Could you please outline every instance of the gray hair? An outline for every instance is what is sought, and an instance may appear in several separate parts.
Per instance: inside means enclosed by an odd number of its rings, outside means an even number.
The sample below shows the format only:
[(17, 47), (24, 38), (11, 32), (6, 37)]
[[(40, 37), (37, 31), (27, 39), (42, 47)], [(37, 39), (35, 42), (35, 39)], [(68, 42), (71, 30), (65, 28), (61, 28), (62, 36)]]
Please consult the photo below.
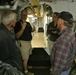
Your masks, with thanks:
[(73, 25), (73, 23), (69, 23), (69, 22), (64, 20), (64, 25), (69, 26), (67, 27), (72, 27)]
[(17, 18), (17, 14), (14, 12), (10, 10), (5, 10), (1, 15), (1, 22), (5, 25), (9, 24), (16, 16)]

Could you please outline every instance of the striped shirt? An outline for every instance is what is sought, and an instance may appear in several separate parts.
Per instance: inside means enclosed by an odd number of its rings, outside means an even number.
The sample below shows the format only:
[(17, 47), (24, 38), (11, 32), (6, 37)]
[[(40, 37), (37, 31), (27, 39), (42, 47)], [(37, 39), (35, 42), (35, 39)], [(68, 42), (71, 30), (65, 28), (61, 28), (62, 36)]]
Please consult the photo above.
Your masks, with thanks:
[(60, 36), (55, 43), (52, 49), (51, 57), (51, 61), (53, 72), (57, 73), (55, 74), (57, 75), (62, 71), (67, 70), (71, 67), (73, 60), (75, 56), (76, 50), (76, 46), (75, 33), (69, 28), (68, 28), (64, 29), (64, 30), (60, 32)]

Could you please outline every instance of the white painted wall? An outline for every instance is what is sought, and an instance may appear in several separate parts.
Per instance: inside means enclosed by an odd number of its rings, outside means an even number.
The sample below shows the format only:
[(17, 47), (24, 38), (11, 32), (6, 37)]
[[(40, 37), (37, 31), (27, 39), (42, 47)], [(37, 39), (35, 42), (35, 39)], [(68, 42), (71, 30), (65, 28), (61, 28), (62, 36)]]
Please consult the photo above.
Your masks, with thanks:
[[(54, 12), (56, 11), (59, 12), (64, 11), (68, 11), (72, 13), (75, 20), (76, 18), (76, 0), (73, 1), (75, 2), (70, 1), (72, 0), (66, 0), (68, 1), (63, 0), (63, 1), (60, 0), (56, 2), (50, 2), (46, 4), (49, 4), (51, 6)], [(47, 2), (41, 2), (41, 4), (45, 3)]]
[[(56, 12), (67, 11), (71, 13), (72, 13), (74, 20), (76, 20), (76, 0), (74, 0), (74, 2), (71, 1), (73, 0), (66, 0), (68, 1), (64, 0), (62, 1), (60, 0), (59, 1), (53, 2), (47, 2), (47, 3), (45, 2), (41, 2), (41, 4), (45, 3), (51, 6), (53, 10), (53, 12)], [(44, 30), (45, 30), (45, 26), (47, 23), (47, 18), (45, 14), (44, 16), (44, 21), (43, 22), (44, 26)], [(38, 25), (43, 25), (41, 24), (40, 24)]]
[[(75, 2), (70, 1), (72, 0), (66, 0), (68, 1), (63, 0), (63, 1), (52, 2), (51, 4), (51, 2), (47, 3), (45, 2), (41, 2), (41, 4), (45, 3), (50, 5), (52, 8), (54, 13), (55, 12), (67, 11), (71, 13), (72, 13), (74, 20), (76, 20), (76, 0), (73, 1)], [(44, 27), (44, 36), (46, 44), (47, 44), (47, 39), (46, 30), (47, 18), (45, 14), (44, 19), (44, 23), (43, 21)], [(73, 28), (73, 30), (75, 26), (74, 24)], [(41, 24), (40, 23), (40, 25), (41, 25)]]

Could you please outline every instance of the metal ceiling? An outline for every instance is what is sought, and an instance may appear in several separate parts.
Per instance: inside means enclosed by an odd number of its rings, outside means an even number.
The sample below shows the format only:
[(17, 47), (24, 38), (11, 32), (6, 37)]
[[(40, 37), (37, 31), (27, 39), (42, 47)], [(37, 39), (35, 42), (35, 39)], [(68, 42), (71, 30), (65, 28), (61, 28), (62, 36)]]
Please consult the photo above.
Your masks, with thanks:
[[(29, 14), (34, 14), (38, 17), (43, 17), (41, 15), (41, 11), (43, 14), (43, 5), (39, 4), (41, 3), (39, 2), (43, 0), (5, 0), (0, 0), (0, 9), (6, 9), (17, 10), (17, 12), (20, 10), (26, 8), (24, 7), (28, 7), (28, 10)], [(48, 6), (47, 8), (46, 4), (44, 8), (46, 8), (47, 10)], [(45, 1), (52, 1), (50, 0), (44, 0)]]
[[(41, 11), (43, 10), (43, 6), (44, 8), (45, 9), (52, 11), (52, 10), (51, 6), (49, 6), (45, 4), (44, 5), (44, 6), (40, 4), (41, 1), (42, 1), (46, 2), (44, 1), (48, 2), (59, 1), (69, 1), (69, 0), (0, 0), (0, 9), (7, 9), (5, 8), (9, 9), (14, 10), (22, 9), (26, 7), (28, 7), (28, 10), (29, 14), (32, 13), (36, 14), (37, 16), (41, 16)], [(72, 1), (73, 1), (75, 0), (70, 0)], [(47, 10), (45, 10), (45, 11), (46, 11)]]

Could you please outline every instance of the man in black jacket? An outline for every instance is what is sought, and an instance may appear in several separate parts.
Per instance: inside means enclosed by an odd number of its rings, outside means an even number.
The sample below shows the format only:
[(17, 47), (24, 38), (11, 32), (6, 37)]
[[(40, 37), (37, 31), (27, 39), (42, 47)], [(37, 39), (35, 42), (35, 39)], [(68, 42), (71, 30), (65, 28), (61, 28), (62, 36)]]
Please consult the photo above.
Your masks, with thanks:
[(0, 60), (13, 66), (14, 67), (15, 67), (19, 70), (23, 72), (22, 56), (21, 55), (20, 51), (17, 46), (16, 46), (14, 33), (12, 31), (15, 26), (16, 20), (16, 15), (17, 17), (16, 13), (15, 13), (10, 10), (8, 10), (4, 11), (1, 15), (1, 19), (0, 32)]
[(57, 24), (59, 13), (60, 12), (53, 12), (52, 17), (52, 22), (49, 23), (47, 28), (48, 40), (48, 47), (51, 54), (51, 50), (54, 43), (57, 39), (59, 37), (58, 32), (59, 34), (59, 29), (57, 28)]

